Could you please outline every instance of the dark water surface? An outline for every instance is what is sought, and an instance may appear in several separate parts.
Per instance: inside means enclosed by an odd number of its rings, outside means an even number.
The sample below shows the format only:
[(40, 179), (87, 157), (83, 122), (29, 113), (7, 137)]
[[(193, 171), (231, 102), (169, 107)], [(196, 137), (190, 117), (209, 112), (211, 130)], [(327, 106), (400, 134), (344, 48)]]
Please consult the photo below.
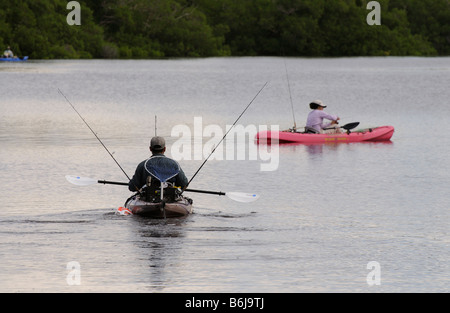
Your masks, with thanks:
[[(450, 107), (450, 58), (338, 58), (334, 59), (270, 58), (212, 58), (208, 59), (144, 61), (35, 61), (19, 64), (0, 64), (1, 89), (0, 106), (0, 202), (0, 291), (5, 292), (401, 292), (448, 292), (450, 275), (449, 194), (450, 146), (448, 142)], [(223, 129), (232, 124), (265, 82), (270, 82), (241, 119), (239, 125), (278, 125), (282, 130), (291, 127), (293, 122), (284, 62), (288, 69), (297, 126), (305, 125), (310, 100), (321, 99), (328, 105), (327, 112), (340, 115), (342, 124), (359, 121), (362, 127), (392, 125), (397, 129), (391, 142), (308, 146), (283, 144), (277, 151), (276, 171), (261, 171), (262, 159), (209, 160), (190, 187), (209, 190), (254, 192), (262, 195), (257, 202), (247, 204), (212, 195), (193, 194), (195, 214), (184, 219), (150, 220), (115, 215), (115, 211), (130, 194), (125, 187), (106, 185), (78, 187), (69, 184), (63, 176), (71, 174), (116, 181), (127, 181), (125, 176), (57, 90), (61, 89), (88, 122), (130, 176), (138, 163), (148, 157), (148, 143), (155, 131), (155, 114), (158, 118), (157, 133), (167, 138), (169, 157), (179, 138), (170, 134), (176, 125), (184, 125), (194, 131), (194, 117), (202, 117), (203, 128), (213, 124)], [(372, 270), (366, 266), (372, 261), (379, 263), (380, 285), (369, 286), (367, 279)], [(178, 161), (189, 178), (203, 161), (198, 159)], [(79, 264), (79, 285), (69, 285), (71, 271), (68, 262)], [(237, 151), (254, 149), (252, 142), (236, 143)]]

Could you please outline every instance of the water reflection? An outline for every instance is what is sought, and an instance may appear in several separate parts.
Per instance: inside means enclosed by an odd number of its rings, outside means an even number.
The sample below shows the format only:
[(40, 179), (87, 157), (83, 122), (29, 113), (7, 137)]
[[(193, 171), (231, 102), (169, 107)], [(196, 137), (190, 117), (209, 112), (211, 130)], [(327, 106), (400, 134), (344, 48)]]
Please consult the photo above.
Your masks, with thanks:
[(325, 148), (328, 151), (336, 151), (342, 147), (356, 145), (377, 146), (381, 145), (382, 146), (386, 146), (393, 145), (393, 141), (389, 140), (390, 141), (370, 142), (346, 143), (330, 143), (322, 144), (324, 143), (316, 144), (292, 143), (279, 143), (280, 152), (286, 151), (293, 152), (300, 152), (305, 151), (311, 155), (322, 154)]
[(167, 286), (171, 284), (172, 271), (176, 271), (178, 263), (180, 259), (180, 254), (183, 247), (183, 239), (186, 235), (184, 226), (190, 217), (163, 219), (151, 219), (134, 216), (130, 218), (132, 222), (131, 226), (136, 230), (137, 236), (133, 243), (138, 249), (140, 253), (140, 258), (148, 261), (148, 277), (142, 277), (146, 286), (150, 289), (156, 291), (163, 291)]
[(162, 238), (179, 237), (183, 237), (182, 227), (190, 217), (189, 216), (178, 218), (157, 219), (145, 218), (137, 216), (132, 216), (131, 218), (134, 226), (138, 231), (141, 237), (146, 238)]
[[(342, 116), (358, 114), (358, 119), (370, 123), (393, 124), (397, 129), (392, 142), (327, 145), (279, 145), (280, 162), (277, 171), (261, 172), (258, 160), (210, 160), (194, 182), (193, 188), (261, 193), (261, 200), (252, 204), (235, 204), (225, 198), (203, 195), (195, 195), (197, 214), (188, 219), (160, 221), (100, 215), (105, 209), (120, 206), (129, 194), (121, 187), (95, 185), (88, 188), (73, 187), (65, 181), (64, 175), (77, 174), (122, 182), (123, 176), (96, 140), (58, 94), (57, 87), (64, 91), (130, 175), (137, 163), (148, 156), (148, 140), (154, 132), (154, 116), (158, 114), (158, 134), (166, 136), (169, 147), (175, 142), (170, 137), (172, 126), (186, 123), (190, 128), (194, 116), (202, 116), (205, 124), (226, 125), (233, 121), (260, 87), (262, 78), (272, 83), (239, 121), (244, 125), (281, 125), (290, 116), (289, 97), (283, 81), (285, 70), (278, 58), (214, 58), (205, 60), (119, 61), (63, 61), (28, 63), (38, 74), (9, 69), (0, 71), (5, 77), (2, 87), (0, 126), (0, 176), (2, 209), (0, 263), (0, 289), (6, 291), (112, 291), (217, 292), (348, 291), (367, 291), (365, 266), (369, 260), (381, 261), (383, 282), (375, 291), (440, 291), (448, 289), (448, 244), (448, 174), (446, 170), (450, 146), (441, 144), (442, 138), (429, 136), (440, 128), (446, 134), (449, 106), (440, 106), (439, 111), (426, 109), (427, 99), (433, 98), (435, 103), (447, 103), (449, 71), (435, 71), (428, 68), (448, 68), (448, 58), (416, 59), (405, 58), (355, 59), (342, 60), (292, 59), (292, 82), (294, 99), (332, 98)], [(82, 289), (67, 289), (65, 266), (69, 261), (78, 261), (82, 267)], [(201, 160), (182, 160), (180, 164), (190, 178), (201, 164)], [(324, 88), (324, 82), (341, 82), (337, 88)], [(352, 72), (352, 85), (340, 78)], [(307, 110), (299, 106), (295, 110), (306, 117)], [(404, 88), (405, 79), (417, 88)], [(427, 125), (427, 130), (410, 125)]]

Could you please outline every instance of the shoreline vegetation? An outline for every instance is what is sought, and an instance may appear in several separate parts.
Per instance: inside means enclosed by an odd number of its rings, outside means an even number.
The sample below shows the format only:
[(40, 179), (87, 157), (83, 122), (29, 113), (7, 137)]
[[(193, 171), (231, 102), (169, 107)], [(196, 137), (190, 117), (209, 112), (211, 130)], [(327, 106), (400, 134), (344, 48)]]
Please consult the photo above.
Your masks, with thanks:
[(381, 25), (368, 25), (366, 18), (371, 11), (365, 7), (369, 1), (363, 0), (153, 0), (79, 0), (81, 11), (81, 26), (69, 25), (66, 19), (70, 11), (66, 8), (68, 0), (18, 0), (13, 2), (3, 1), (0, 5), (0, 49), (4, 49), (9, 45), (16, 56), (28, 56), (32, 59), (142, 59), (235, 56), (285, 56), (320, 57), (373, 56), (450, 56), (450, 0), (379, 0), (380, 7)]

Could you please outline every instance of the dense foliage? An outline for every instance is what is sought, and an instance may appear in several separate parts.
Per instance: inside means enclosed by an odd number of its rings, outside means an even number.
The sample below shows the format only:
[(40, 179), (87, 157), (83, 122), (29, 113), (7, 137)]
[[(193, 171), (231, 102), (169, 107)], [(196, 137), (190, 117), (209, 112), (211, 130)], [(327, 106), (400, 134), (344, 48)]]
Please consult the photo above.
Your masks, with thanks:
[(365, 20), (370, 11), (365, 8), (368, 0), (81, 0), (81, 26), (69, 26), (66, 21), (68, 12), (66, 0), (16, 0), (0, 2), (0, 50), (10, 45), (16, 55), (28, 55), (33, 58), (140, 58), (263, 55), (315, 56), (427, 55), (450, 55), (450, 0), (379, 0), (381, 7), (381, 26), (369, 26)]

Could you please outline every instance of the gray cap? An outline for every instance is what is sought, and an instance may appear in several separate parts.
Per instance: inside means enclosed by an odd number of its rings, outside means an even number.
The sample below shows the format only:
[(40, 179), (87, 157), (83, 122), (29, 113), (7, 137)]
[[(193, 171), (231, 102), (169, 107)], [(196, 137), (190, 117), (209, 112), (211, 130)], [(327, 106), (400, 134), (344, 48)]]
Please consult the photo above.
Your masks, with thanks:
[(156, 136), (152, 138), (150, 142), (150, 148), (153, 150), (163, 150), (165, 147), (165, 140), (164, 138), (159, 136)]

